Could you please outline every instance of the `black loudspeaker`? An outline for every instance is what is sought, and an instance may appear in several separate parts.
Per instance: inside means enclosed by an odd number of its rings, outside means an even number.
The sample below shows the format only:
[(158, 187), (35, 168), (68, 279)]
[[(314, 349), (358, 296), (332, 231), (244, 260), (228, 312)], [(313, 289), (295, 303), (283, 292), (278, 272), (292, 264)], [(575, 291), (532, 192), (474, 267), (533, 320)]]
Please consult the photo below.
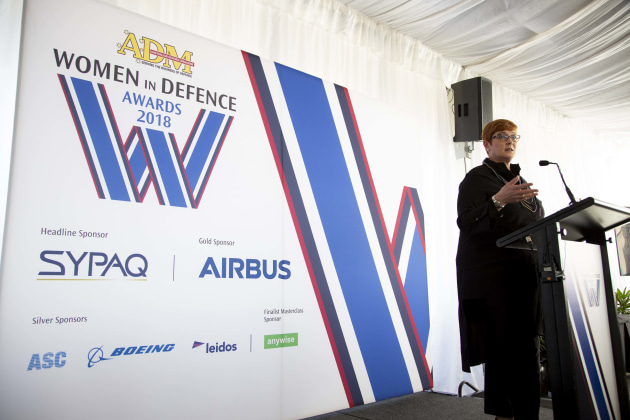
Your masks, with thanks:
[(490, 80), (480, 77), (459, 81), (451, 85), (454, 95), (455, 136), (453, 138), (455, 142), (477, 141), (482, 139), (482, 131), (484, 126), (493, 120), (492, 111), (492, 83)]

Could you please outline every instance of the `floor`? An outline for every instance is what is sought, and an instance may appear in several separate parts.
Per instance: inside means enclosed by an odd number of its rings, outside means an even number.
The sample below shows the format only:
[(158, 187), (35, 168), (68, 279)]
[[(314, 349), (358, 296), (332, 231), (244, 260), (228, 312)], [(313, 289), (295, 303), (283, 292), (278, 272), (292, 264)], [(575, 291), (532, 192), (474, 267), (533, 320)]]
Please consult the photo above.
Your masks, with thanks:
[[(359, 419), (366, 420), (438, 420), (442, 419), (455, 420), (489, 420), (495, 417), (483, 413), (483, 396), (459, 397), (455, 395), (442, 394), (429, 391), (412, 394), (360, 406), (311, 417), (302, 420), (355, 420)], [(541, 399), (540, 420), (553, 420), (553, 412), (551, 406), (551, 401), (548, 397)]]

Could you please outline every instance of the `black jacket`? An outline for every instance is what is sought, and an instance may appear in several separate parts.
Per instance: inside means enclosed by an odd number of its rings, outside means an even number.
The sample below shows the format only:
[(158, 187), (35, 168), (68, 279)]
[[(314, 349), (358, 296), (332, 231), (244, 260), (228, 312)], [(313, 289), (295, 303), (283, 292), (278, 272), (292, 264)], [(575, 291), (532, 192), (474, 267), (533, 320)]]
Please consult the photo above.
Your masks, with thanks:
[[(499, 191), (506, 182), (520, 174), (519, 164), (511, 164), (509, 171), (504, 163), (496, 163), (486, 158), (483, 164), (471, 170), (460, 184), (458, 199), (458, 223), (460, 234), (456, 260), (457, 270), (462, 366), (465, 371), (470, 371), (470, 367), (486, 361), (486, 348), (490, 340), (500, 339), (508, 330), (518, 329), (532, 335), (540, 334), (541, 324), (539, 290), (534, 252), (520, 249), (499, 248), (496, 244), (497, 239), (532, 223), (545, 215), (541, 203), (535, 198), (528, 208), (519, 203), (511, 203), (499, 212), (490, 198)], [(521, 183), (527, 182), (521, 177)]]

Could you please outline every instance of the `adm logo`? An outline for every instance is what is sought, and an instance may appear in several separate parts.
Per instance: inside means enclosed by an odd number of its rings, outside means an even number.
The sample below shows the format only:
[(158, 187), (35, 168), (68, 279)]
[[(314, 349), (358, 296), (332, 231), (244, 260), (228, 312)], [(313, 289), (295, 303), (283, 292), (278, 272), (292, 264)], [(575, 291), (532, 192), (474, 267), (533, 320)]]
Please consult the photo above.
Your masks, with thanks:
[(88, 353), (88, 368), (90, 368), (102, 361), (112, 360), (116, 357), (122, 355), (126, 356), (133, 355), (144, 355), (152, 353), (162, 353), (171, 352), (174, 348), (176, 344), (163, 344), (159, 345), (147, 345), (124, 347), (120, 347), (113, 350), (109, 357), (104, 357), (104, 353), (102, 349), (103, 346), (92, 348)]
[(118, 45), (118, 53), (124, 55), (129, 51), (133, 53), (133, 57), (138, 60), (154, 64), (162, 63), (163, 66), (170, 69), (172, 65), (178, 72), (183, 65), (181, 72), (192, 75), (191, 67), (195, 66), (191, 60), (193, 53), (187, 50), (179, 56), (174, 46), (167, 44), (162, 44), (156, 40), (142, 36), (139, 41), (135, 34), (128, 31), (124, 31), (127, 35), (123, 43)]

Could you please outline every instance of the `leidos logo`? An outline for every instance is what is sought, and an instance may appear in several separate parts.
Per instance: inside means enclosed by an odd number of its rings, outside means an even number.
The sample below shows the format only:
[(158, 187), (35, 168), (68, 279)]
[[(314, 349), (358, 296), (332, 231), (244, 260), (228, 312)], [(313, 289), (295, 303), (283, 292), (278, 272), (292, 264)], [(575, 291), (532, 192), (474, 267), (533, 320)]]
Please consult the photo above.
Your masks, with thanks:
[[(182, 73), (192, 74), (191, 67), (195, 66), (191, 60), (193, 53), (187, 50), (179, 57), (175, 47), (168, 44), (162, 44), (155, 40), (143, 36), (139, 41), (134, 33), (126, 31), (127, 36), (123, 44), (118, 44), (119, 49), (117, 52), (125, 56), (127, 51), (133, 52), (133, 57), (139, 60), (154, 64), (162, 63), (163, 66), (170, 69), (172, 64), (178, 72), (183, 65)], [(139, 45), (143, 45), (142, 49)]]
[(27, 371), (35, 370), (48, 369), (53, 367), (60, 368), (66, 365), (66, 352), (60, 351), (56, 353), (50, 352), (45, 353), (40, 360), (40, 353), (33, 354), (27, 369)]
[(206, 343), (194, 341), (192, 348), (194, 349), (201, 346), (205, 345), (205, 353), (221, 353), (226, 352), (237, 351), (237, 344), (228, 344), (224, 341), (220, 345), (217, 341), (214, 345), (210, 343)]
[[(47, 269), (38, 272), (38, 276), (66, 276), (66, 265), (71, 271), (73, 277), (59, 279), (41, 278), (37, 280), (102, 280), (107, 276), (115, 276), (119, 274), (125, 278), (130, 277), (134, 280), (139, 280), (146, 281), (146, 277), (148, 268), (148, 260), (141, 254), (132, 254), (127, 257), (122, 259), (115, 253), (111, 256), (102, 252), (84, 252), (79, 255), (75, 255), (70, 251), (45, 250), (40, 253), (40, 260), (49, 265)], [(55, 270), (50, 266), (56, 266)], [(88, 277), (82, 279), (77, 277)]]
[(124, 347), (120, 347), (115, 349), (108, 358), (104, 357), (104, 353), (102, 350), (103, 346), (92, 348), (88, 353), (88, 368), (92, 367), (99, 362), (107, 360), (112, 360), (117, 356), (126, 355), (124, 356), (134, 355), (138, 355), (154, 353), (164, 353), (172, 351), (176, 344), (163, 344), (161, 345), (148, 345)]

